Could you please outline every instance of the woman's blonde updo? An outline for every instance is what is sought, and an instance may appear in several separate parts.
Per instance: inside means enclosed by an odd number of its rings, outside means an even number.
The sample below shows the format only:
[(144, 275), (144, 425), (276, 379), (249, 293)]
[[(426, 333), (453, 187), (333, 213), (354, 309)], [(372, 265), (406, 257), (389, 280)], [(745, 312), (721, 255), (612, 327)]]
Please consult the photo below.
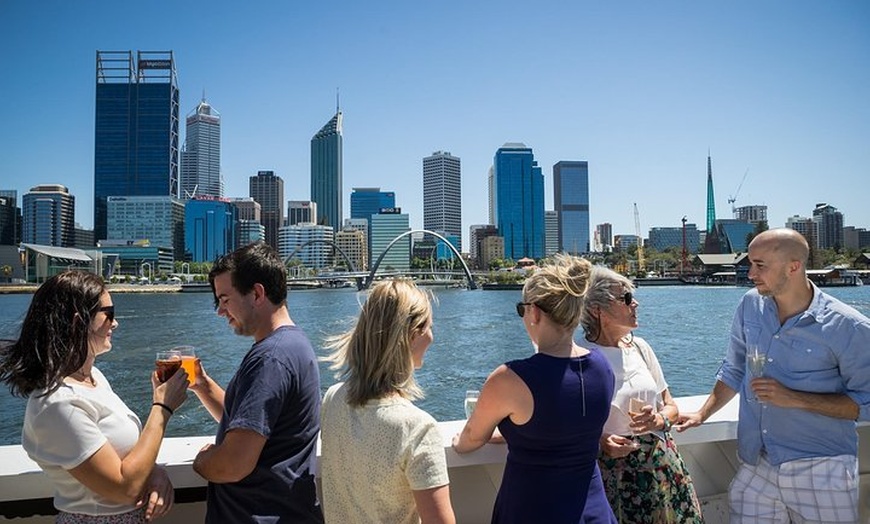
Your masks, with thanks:
[(588, 284), (589, 276), (593, 266), (587, 260), (574, 256), (562, 254), (558, 254), (553, 257), (553, 261), (536, 270), (527, 280), (523, 288), (523, 302), (536, 304), (544, 311), (548, 313), (551, 319), (557, 324), (571, 330), (578, 326), (584, 305), (584, 299)]

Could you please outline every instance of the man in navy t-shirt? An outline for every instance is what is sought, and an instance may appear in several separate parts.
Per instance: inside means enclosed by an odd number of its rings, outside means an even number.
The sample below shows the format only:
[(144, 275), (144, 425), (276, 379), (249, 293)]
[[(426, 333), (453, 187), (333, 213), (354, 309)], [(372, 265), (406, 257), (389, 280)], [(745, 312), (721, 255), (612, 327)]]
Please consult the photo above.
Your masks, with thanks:
[(316, 498), (313, 466), (317, 436), (320, 424), (320, 378), (315, 353), (306, 335), (293, 323), (286, 306), (286, 271), (278, 254), (266, 244), (258, 242), (241, 248), (217, 261), (209, 275), (218, 315), (224, 317), (236, 334), (254, 337), (254, 342), (225, 391), (198, 366), (196, 382), (191, 388), (219, 424), (215, 444), (204, 447), (194, 460), (194, 470), (209, 481), (206, 523), (323, 523), (323, 517)]

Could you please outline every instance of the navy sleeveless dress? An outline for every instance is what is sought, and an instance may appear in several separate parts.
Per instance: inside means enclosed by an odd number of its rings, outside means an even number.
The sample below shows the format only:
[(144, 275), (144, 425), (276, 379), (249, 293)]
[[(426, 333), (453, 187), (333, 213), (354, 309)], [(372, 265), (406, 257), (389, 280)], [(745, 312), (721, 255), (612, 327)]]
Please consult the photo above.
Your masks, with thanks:
[(526, 359), (506, 363), (528, 386), (534, 398), (534, 412), (527, 424), (515, 425), (506, 417), (498, 426), (508, 445), (508, 454), (503, 477), (494, 508), (492, 522), (500, 524), (521, 523), (575, 524), (580, 523), (617, 523), (606, 497), (597, 463), (600, 436), (609, 411), (614, 388), (614, 375), (605, 357), (595, 350), (584, 357), (560, 358), (538, 353)]

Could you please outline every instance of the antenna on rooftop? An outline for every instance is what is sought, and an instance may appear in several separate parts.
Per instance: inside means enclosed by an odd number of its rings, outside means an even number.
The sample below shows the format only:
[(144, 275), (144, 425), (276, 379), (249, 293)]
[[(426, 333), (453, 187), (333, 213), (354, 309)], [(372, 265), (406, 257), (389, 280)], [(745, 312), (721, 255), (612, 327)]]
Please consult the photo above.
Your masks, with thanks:
[(338, 86), (336, 89), (336, 114), (340, 112), (340, 89)]

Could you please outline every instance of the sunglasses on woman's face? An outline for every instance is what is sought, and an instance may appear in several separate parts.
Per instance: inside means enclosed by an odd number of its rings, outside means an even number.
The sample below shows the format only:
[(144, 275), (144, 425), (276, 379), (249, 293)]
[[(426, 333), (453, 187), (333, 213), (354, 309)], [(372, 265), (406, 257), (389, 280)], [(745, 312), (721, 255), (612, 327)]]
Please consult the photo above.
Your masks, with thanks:
[(115, 308), (113, 304), (109, 306), (104, 306), (97, 309), (96, 311), (105, 313), (108, 322), (113, 322), (115, 317)]
[(623, 303), (627, 306), (631, 306), (633, 301), (633, 296), (632, 292), (628, 291), (626, 291), (621, 297), (617, 297), (616, 301), (617, 300), (621, 299)]

